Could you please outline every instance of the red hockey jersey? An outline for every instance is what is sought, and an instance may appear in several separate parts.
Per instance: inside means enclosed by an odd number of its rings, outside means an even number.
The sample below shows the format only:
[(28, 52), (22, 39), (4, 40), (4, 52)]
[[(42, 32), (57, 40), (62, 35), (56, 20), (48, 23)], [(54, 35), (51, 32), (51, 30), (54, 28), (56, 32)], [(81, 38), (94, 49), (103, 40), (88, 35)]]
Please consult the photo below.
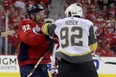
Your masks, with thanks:
[[(22, 20), (19, 25), (18, 32), (18, 36), (21, 41), (21, 42), (19, 50), (18, 61), (20, 66), (22, 66), (28, 64), (36, 64), (37, 62), (40, 58), (41, 57), (45, 54), (46, 50), (49, 48), (51, 40), (46, 38), (46, 37), (41, 30), (42, 25), (35, 22), (35, 21), (28, 19), (24, 19), (26, 20)], [(42, 61), (41, 64), (45, 64), (51, 61), (50, 58), (50, 54), (48, 53)]]

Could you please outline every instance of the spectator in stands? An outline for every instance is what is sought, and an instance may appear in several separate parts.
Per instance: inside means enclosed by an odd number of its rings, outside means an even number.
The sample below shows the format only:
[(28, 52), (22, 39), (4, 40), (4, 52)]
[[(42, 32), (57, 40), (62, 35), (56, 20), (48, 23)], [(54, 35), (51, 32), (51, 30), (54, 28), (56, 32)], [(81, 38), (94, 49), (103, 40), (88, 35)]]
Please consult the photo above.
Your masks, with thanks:
[(109, 44), (107, 44), (104, 49), (105, 53), (101, 56), (109, 56), (107, 57), (111, 56), (109, 57), (115, 56), (116, 58), (116, 54), (112, 51), (114, 50), (111, 50), (111, 45)]
[(47, 66), (48, 63), (51, 62), (50, 56), (50, 52), (48, 51), (53, 51), (49, 48), (52, 48), (52, 40), (50, 40), (48, 36), (44, 35), (42, 31), (41, 32), (41, 28), (44, 22), (43, 19), (44, 21), (44, 7), (43, 9), (42, 5), (36, 4), (32, 4), (34, 5), (30, 5), (27, 9), (27, 11), (29, 18), (30, 19), (23, 20), (19, 23), (18, 32), (18, 36), (21, 41), (18, 57), (18, 62), (20, 67), (20, 71), (21, 77), (29, 77), (27, 76), (31, 74), (30, 73), (38, 61), (42, 57), (45, 55), (44, 59), (42, 59), (42, 60), (36, 69), (30, 77), (48, 77)]
[(85, 18), (91, 20), (91, 21), (95, 21), (96, 20), (98, 16), (98, 11), (97, 13), (95, 5), (91, 5), (88, 9), (87, 7), (87, 11), (85, 17)]
[(110, 46), (111, 51), (112, 49), (113, 51), (116, 55), (116, 32), (115, 35), (114, 35), (110, 44), (111, 48)]
[(10, 30), (14, 30), (16, 32), (14, 33), (11, 35), (12, 34), (8, 35), (8, 43), (11, 49), (11, 52), (9, 54), (13, 55), (18, 52), (17, 51), (17, 50), (19, 46), (20, 42), (19, 37), (18, 39), (17, 34), (18, 26), (11, 25), (10, 28)]
[(116, 56), (116, 53), (114, 52), (112, 52), (114, 51), (110, 49), (111, 47), (110, 43), (109, 45), (108, 43), (105, 47), (101, 46), (103, 45), (99, 43), (97, 49), (95, 53), (100, 56), (107, 57), (111, 56), (110, 57)]
[(98, 45), (97, 50), (96, 48), (95, 54), (99, 55), (100, 56), (104, 56), (102, 55), (106, 52), (103, 50), (103, 46), (101, 42), (99, 42)]
[(25, 2), (22, 1), (24, 0), (18, 0), (14, 3), (14, 7), (19, 8), (21, 8), (23, 13), (26, 13), (26, 6)]
[[(103, 40), (105, 44), (105, 45), (109, 44), (113, 46), (114, 47), (113, 45), (116, 39), (115, 38), (116, 34), (114, 33), (114, 29), (111, 24), (111, 22), (109, 26), (107, 26), (107, 33), (103, 35)], [(112, 43), (113, 43), (113, 44), (112, 45)], [(111, 49), (111, 48), (110, 47), (110, 49)]]
[(111, 16), (114, 17), (116, 20), (116, 7), (114, 3), (111, 3), (110, 5), (109, 14), (113, 15)]

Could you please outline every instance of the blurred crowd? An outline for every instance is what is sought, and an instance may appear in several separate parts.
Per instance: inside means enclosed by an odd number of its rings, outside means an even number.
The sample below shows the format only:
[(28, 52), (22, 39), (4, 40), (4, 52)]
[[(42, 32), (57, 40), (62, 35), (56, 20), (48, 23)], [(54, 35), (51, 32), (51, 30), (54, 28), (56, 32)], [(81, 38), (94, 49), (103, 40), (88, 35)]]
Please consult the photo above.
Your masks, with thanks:
[[(2, 24), (1, 22), (2, 26), (2, 27), (1, 31), (3, 32), (7, 29), (5, 28), (6, 26), (6, 16), (8, 16), (8, 30), (15, 30), (16, 33), (12, 34), (14, 35), (9, 35), (8, 38), (8, 44), (10, 47), (11, 52), (9, 51), (8, 50), (8, 54), (15, 54), (19, 45), (20, 42), (18, 38), (17, 37), (17, 33), (19, 22), (24, 19), (28, 18), (26, 9), (29, 5), (37, 3), (35, 4), (41, 4), (45, 9), (45, 16), (46, 14), (45, 18), (47, 18), (49, 13), (49, 8), (48, 6), (51, 2), (51, 0), (0, 0), (0, 15), (1, 19), (0, 17)], [(2, 50), (1, 54), (5, 54), (4, 51), (5, 53), (5, 49), (3, 45)], [(3, 37), (3, 41), (4, 41), (4, 39)], [(4, 42), (1, 43), (3, 43), (4, 46)]]
[[(91, 20), (94, 24), (94, 28), (96, 36), (97, 36), (98, 42), (98, 47), (96, 51), (96, 55), (97, 54), (101, 56), (116, 56), (116, 0), (64, 0), (64, 10), (71, 4), (76, 2), (83, 6), (84, 12), (84, 18)], [(10, 30), (15, 30), (16, 32), (15, 34), (11, 35), (8, 36), (9, 40), (9, 44), (11, 44), (12, 48), (11, 48), (12, 53), (10, 54), (15, 54), (17, 48), (20, 42), (18, 39), (16, 33), (17, 35), (18, 24), (21, 20), (27, 18), (26, 7), (30, 5), (31, 4), (39, 3), (40, 4), (45, 8), (46, 14), (46, 18), (50, 17), (49, 16), (49, 12), (50, 12), (48, 5), (49, 6), (51, 2), (51, 0), (1, 0), (0, 3), (0, 15), (2, 18), (2, 31), (5, 31), (5, 14), (7, 13), (9, 17), (9, 20), (8, 25)]]

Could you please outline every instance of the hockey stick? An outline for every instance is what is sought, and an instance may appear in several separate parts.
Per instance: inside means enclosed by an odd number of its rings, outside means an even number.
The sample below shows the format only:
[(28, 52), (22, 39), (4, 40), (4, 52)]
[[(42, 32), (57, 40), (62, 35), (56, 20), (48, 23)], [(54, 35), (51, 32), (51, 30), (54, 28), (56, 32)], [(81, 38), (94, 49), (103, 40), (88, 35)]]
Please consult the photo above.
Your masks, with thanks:
[(49, 47), (46, 51), (46, 52), (38, 61), (34, 67), (28, 75), (27, 77), (31, 77), (34, 72), (35, 71), (37, 67), (43, 59), (47, 54), (49, 52), (47, 52), (53, 45), (53, 43), (51, 43)]
[(94, 53), (91, 54), (94, 55), (94, 56), (105, 64), (109, 64), (116, 65), (116, 62), (108, 62), (110, 61), (105, 62), (104, 60), (100, 58), (100, 56)]
[(105, 64), (111, 64), (116, 65), (116, 62), (105, 62)]

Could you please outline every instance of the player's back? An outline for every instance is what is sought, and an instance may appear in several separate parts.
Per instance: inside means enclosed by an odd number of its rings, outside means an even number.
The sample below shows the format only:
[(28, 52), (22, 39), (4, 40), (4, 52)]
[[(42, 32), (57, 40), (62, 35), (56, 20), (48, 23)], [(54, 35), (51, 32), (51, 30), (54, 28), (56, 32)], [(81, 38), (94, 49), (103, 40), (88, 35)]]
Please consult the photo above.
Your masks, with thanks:
[(88, 45), (88, 41), (89, 41), (88, 39), (90, 26), (92, 25), (92, 22), (88, 20), (80, 18), (74, 17), (68, 17), (66, 18), (57, 20), (55, 23), (57, 27), (56, 26), (55, 33), (58, 37), (60, 42), (60, 46), (58, 50), (59, 51), (64, 51), (64, 53), (72, 55), (83, 54), (88, 52), (89, 54), (90, 50), (90, 49)]

